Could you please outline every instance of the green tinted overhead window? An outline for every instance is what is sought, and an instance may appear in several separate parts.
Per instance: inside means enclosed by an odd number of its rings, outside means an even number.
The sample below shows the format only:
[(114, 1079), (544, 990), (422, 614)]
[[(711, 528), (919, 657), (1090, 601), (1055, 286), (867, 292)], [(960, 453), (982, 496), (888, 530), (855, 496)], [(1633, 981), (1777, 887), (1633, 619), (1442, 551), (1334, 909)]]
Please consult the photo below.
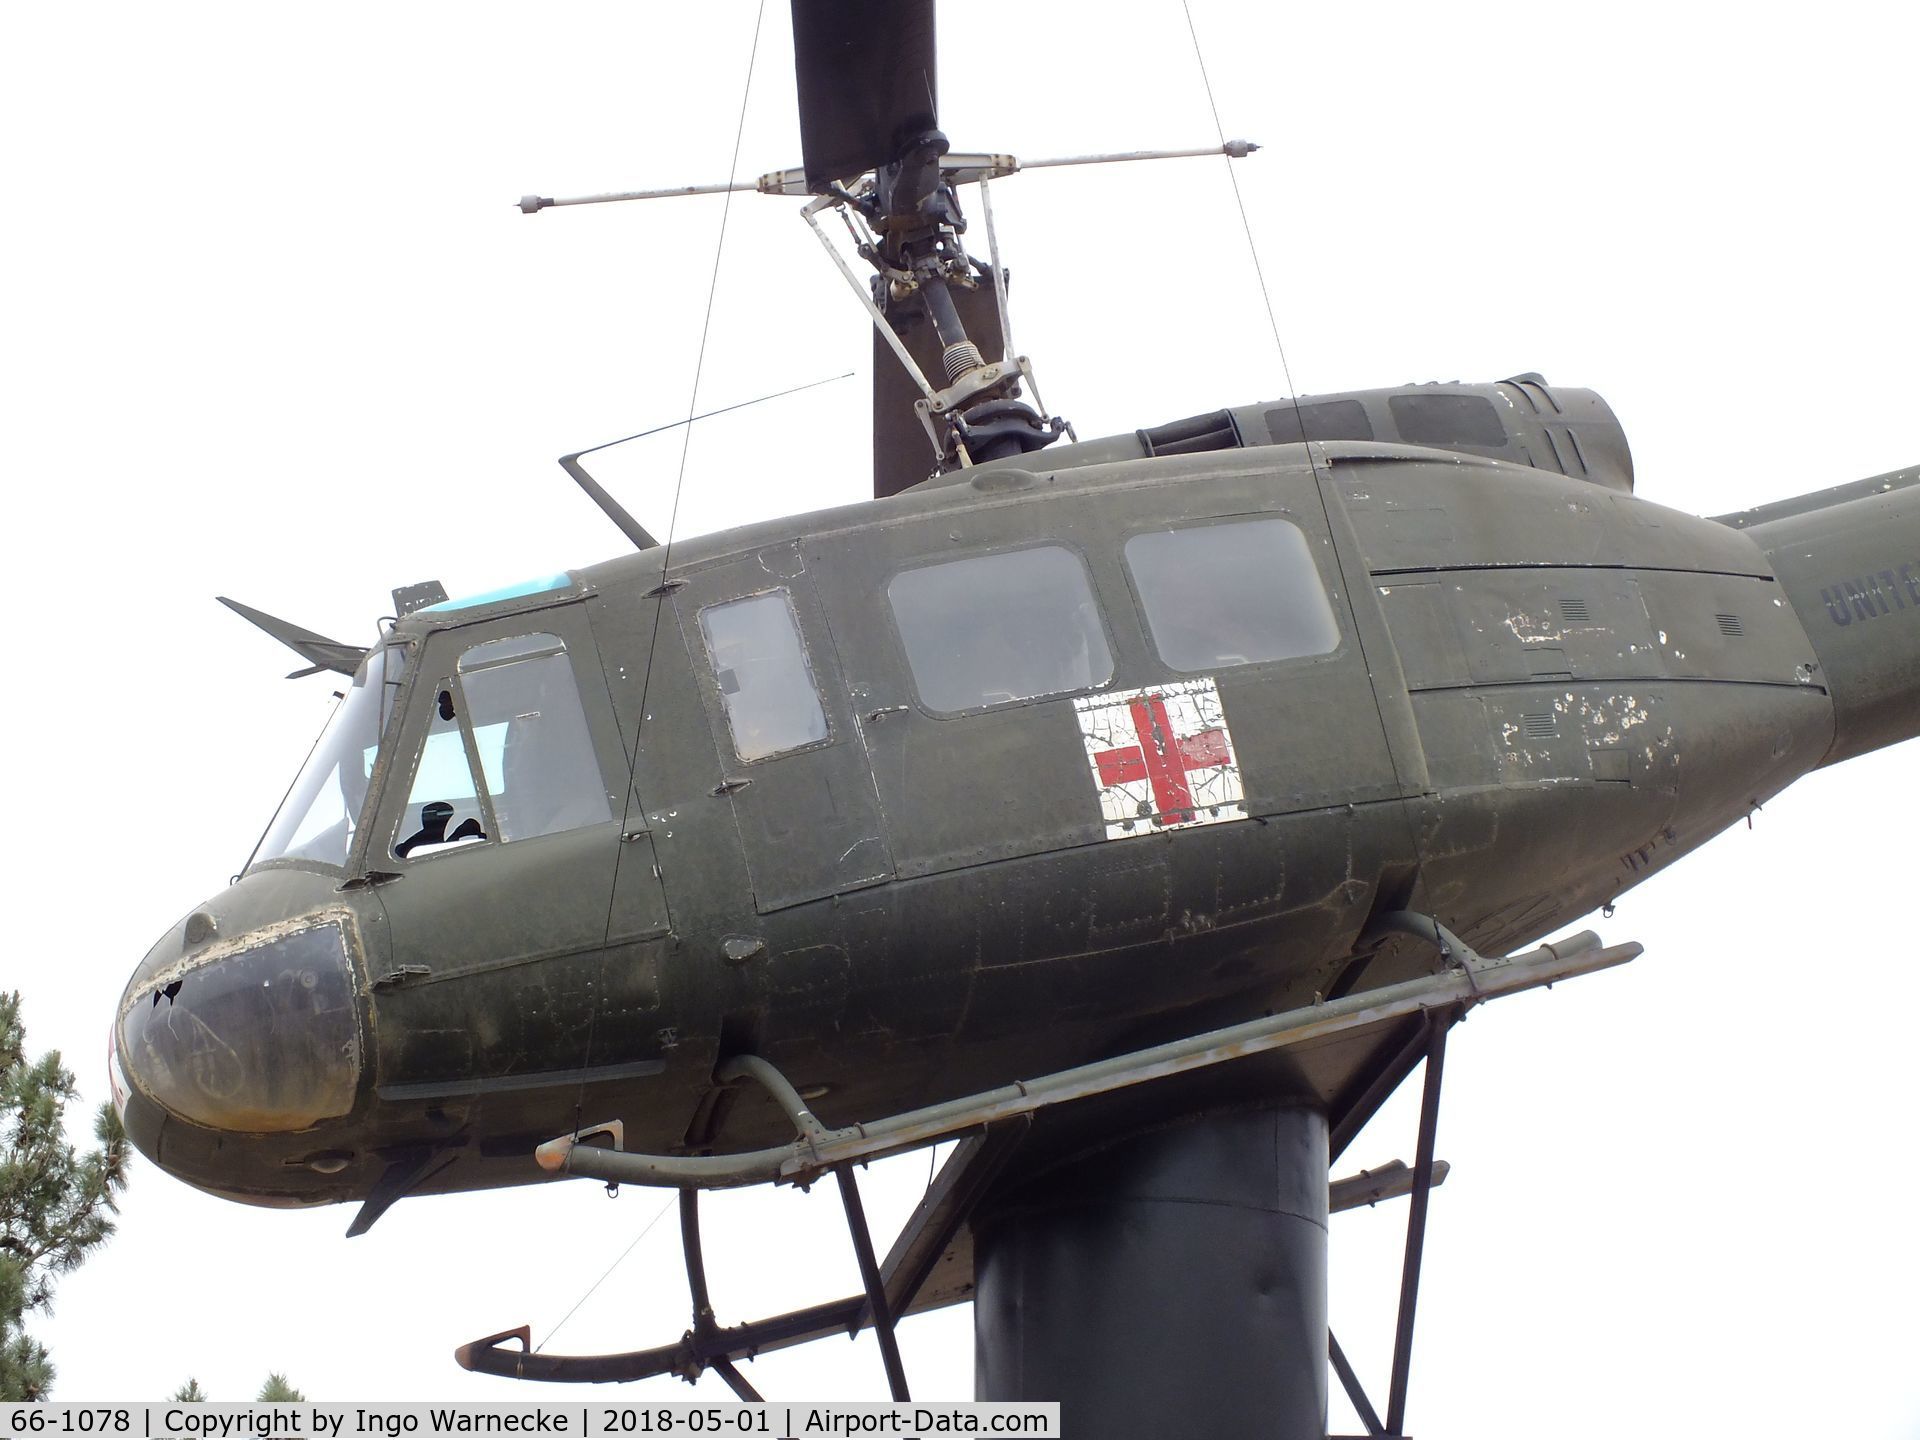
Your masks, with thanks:
[(902, 572), (889, 582), (887, 594), (921, 700), (931, 710), (952, 713), (1043, 696), (1091, 690), (1107, 683), (1113, 675), (1112, 655), (1085, 565), (1077, 553), (1060, 545), (969, 557)]
[(829, 731), (790, 597), (783, 589), (707, 607), (698, 615), (736, 751), (742, 760), (757, 760), (825, 740)]
[(1149, 532), (1131, 537), (1125, 544), (1126, 564), (1140, 598), (1156, 650), (1171, 669), (1194, 673), (1247, 664), (1325, 654), (1338, 646), (1340, 636), (1333, 610), (1304, 533), (1287, 520), (1267, 518)]

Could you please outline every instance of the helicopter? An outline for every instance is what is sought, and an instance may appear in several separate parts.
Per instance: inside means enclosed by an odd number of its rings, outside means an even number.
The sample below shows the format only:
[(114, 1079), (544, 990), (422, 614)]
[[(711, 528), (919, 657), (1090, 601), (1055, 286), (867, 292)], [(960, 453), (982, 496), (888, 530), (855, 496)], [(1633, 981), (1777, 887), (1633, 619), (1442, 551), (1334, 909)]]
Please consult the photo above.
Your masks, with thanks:
[[(401, 967), (396, 969), (399, 974), (399, 979), (394, 979), (390, 985), (390, 989), (396, 993), (403, 993), (408, 986), (414, 983), (419, 983), (419, 977), (411, 977), (411, 979), (405, 975), (405, 968)], [(465, 693), (465, 688), (467, 684), (459, 672), (459, 669), (455, 663), (455, 669), (449, 678), (454, 683), (441, 692), (448, 696), (455, 695), (455, 691), (459, 691), (459, 693)], [(465, 849), (473, 854), (480, 854), (480, 845), (485, 845), (489, 842), (485, 835), (479, 835), (471, 840)], [(476, 797), (472, 797), (474, 800), (474, 807), (480, 813), (473, 817), (477, 820), (486, 820), (486, 814), (483, 813), (491, 807), (481, 801), (477, 794)], [(452, 716), (447, 716), (447, 714), (442, 714), (442, 721), (445, 724), (453, 724), (459, 731), (459, 723), (465, 714), (465, 710), (461, 710)], [(549, 660), (554, 659), (550, 652), (549, 655), (541, 655), (528, 660), (528, 657), (514, 657), (516, 664), (535, 664), (541, 660)], [(436, 864), (451, 864), (451, 860), (460, 852), (454, 851), (445, 852), (444, 856), (436, 856)], [(474, 735), (474, 731), (469, 725), (463, 734), (474, 743), (474, 747), (478, 747), (478, 740)], [(330, 1156), (330, 1154), (321, 1154), (321, 1152), (315, 1152), (324, 1164), (331, 1164), (336, 1156)], [(509, 820), (502, 820), (495, 815), (495, 826), (499, 826), (499, 824), (505, 824), (510, 830), (514, 823)], [(169, 996), (169, 1006), (178, 1000), (186, 997), (183, 990), (181, 995), (173, 996)], [(699, 551), (693, 551), (689, 557), (689, 564), (694, 563), (699, 559)], [(829, 732), (831, 732), (831, 721), (834, 718), (841, 718), (845, 719), (847, 712), (842, 712), (837, 716), (829, 716)], [(545, 835), (530, 835), (527, 841), (540, 841), (540, 839), (545, 839)], [(396, 839), (393, 846), (397, 848), (405, 843), (405, 839)], [(509, 845), (502, 845), (500, 853), (509, 851), (509, 846), (514, 841), (509, 841)], [(403, 854), (396, 854), (396, 860), (406, 860), (412, 856), (403, 856)], [(380, 976), (373, 979), (384, 979), (387, 973), (395, 973), (393, 972), (383, 972)], [(751, 964), (751, 955), (749, 958), (745, 958), (741, 964)], [(342, 1183), (342, 1188), (335, 1192), (346, 1192), (346, 1183)], [(846, 697), (851, 697), (851, 686), (847, 691), (847, 695), (843, 695), (843, 700)], [(434, 1183), (429, 1183), (421, 1188), (434, 1188)], [(431, 622), (417, 622), (417, 626), (425, 626)], [(728, 776), (723, 776), (715, 783), (720, 783), (720, 781), (728, 780)], [(882, 721), (873, 723), (876, 724), (876, 734), (877, 732), (877, 727), (886, 723)], [(481, 618), (492, 618), (492, 612), (489, 612)], [(365, 1183), (365, 1177), (362, 1177), (354, 1183)], [(564, 588), (569, 595), (575, 595), (573, 590)], [(1890, 606), (1893, 603), (1897, 603), (1897, 594), (1893, 600), (1888, 602)], [(151, 1007), (159, 1013), (159, 1003)], [(588, 716), (588, 727), (591, 731), (591, 716)], [(390, 881), (390, 885), (399, 885), (400, 881)], [(415, 826), (415, 829), (427, 829), (423, 826)], [(737, 796), (746, 791), (739, 791), (739, 793), (735, 793), (735, 800)], [(475, 674), (485, 674), (480, 670), (476, 670)], [(562, 639), (571, 639), (567, 636), (558, 636)], [(493, 810), (499, 810), (499, 806), (492, 806)], [(419, 863), (424, 865), (424, 855)], [(1062, 472), (1066, 472), (1066, 467), (1062, 466)], [(428, 722), (428, 728), (432, 727), (432, 722)], [(346, 1173), (346, 1171), (336, 1171), (336, 1173)], [(632, 843), (641, 843), (641, 841), (632, 841)], [(438, 695), (436, 695), (436, 703), (438, 703)], [(442, 704), (442, 711), (446, 708)], [(563, 833), (570, 833), (570, 831), (563, 831)], [(457, 830), (457, 825), (452, 827)], [(301, 1181), (306, 1178), (301, 1176)], [(1058, 482), (1058, 476), (1056, 476), (1056, 482)], [(1862, 634), (1864, 634), (1864, 628), (1862, 628)], [(605, 822), (599, 822), (599, 824), (605, 824)], [(622, 924), (624, 924), (624, 918), (622, 918)], [(399, 1083), (405, 1083), (405, 1081), (399, 1081)], [(857, 878), (864, 879), (864, 876)], [(442, 733), (450, 733), (448, 732), (439, 732)], [(611, 808), (611, 803), (608, 807)], [(497, 834), (494, 838), (497, 839)], [(899, 872), (894, 873), (899, 875)], [(232, 925), (232, 922), (227, 923)], [(184, 930), (181, 934), (184, 935)], [(319, 1174), (319, 1171), (314, 1172)]]

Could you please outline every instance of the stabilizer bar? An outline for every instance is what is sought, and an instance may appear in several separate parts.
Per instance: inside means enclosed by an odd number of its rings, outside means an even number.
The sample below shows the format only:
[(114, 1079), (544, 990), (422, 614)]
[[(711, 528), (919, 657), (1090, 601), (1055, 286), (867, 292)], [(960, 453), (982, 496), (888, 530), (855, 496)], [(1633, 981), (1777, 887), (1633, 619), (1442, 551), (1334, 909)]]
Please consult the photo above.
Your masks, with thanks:
[[(1214, 146), (1171, 150), (1120, 152), (1022, 161), (1008, 153), (950, 153), (941, 159), (942, 176), (952, 185), (1008, 176), (1023, 170), (1218, 155), (1242, 159), (1261, 147), (1256, 143), (1238, 138)], [(769, 172), (751, 180), (602, 193), (560, 198), (525, 195), (515, 203), (523, 213), (532, 214), (547, 208), (753, 191), (766, 194), (805, 197), (810, 194), (804, 167)]]

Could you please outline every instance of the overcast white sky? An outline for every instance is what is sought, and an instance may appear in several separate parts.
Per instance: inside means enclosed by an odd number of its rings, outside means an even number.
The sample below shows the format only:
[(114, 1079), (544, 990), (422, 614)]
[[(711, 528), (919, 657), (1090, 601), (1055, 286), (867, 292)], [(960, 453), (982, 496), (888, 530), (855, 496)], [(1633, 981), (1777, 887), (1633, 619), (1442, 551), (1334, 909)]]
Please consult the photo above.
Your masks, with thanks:
[[(437, 576), (457, 594), (617, 554), (620, 537), (564, 480), (552, 457), (685, 414), (721, 202), (702, 200), (519, 215), (515, 197), (725, 179), (754, 17), (752, 5), (14, 5), (0, 31), (7, 263), (3, 384), (14, 678), (5, 712), (7, 984), (25, 991), (30, 1046), (65, 1051), (92, 1106), (105, 1097), (103, 1036), (126, 974), (157, 935), (240, 866), (324, 716), (328, 681), (283, 682), (291, 657), (211, 601), (224, 592), (342, 639), (368, 636), (394, 585)], [(1910, 6), (1261, 6), (1194, 1), (1225, 128), (1269, 147), (1237, 171), (1302, 391), (1539, 372), (1605, 394), (1629, 430), (1644, 497), (1708, 515), (1920, 461)], [(1439, 1150), (1456, 1168), (1434, 1205), (1409, 1422), (1421, 1437), (1920, 1434), (1912, 1021), (1920, 995), (1911, 922), (1916, 749), (1910, 744), (1812, 778), (1595, 924), (1649, 948), (1633, 966), (1480, 1011), (1451, 1048)], [(259, 1212), (195, 1193), (139, 1162), (118, 1239), (60, 1287), (58, 1314), (33, 1326), (54, 1352), (64, 1399), (159, 1398), (194, 1373), (216, 1398), (245, 1398), (275, 1368), (319, 1398), (509, 1398), (517, 1389), (454, 1368), (454, 1344), (525, 1319), (542, 1337), (662, 1207), (662, 1196), (583, 1183), (400, 1205), (365, 1239), (343, 1240), (349, 1211)], [(1019, 176), (995, 188), (1020, 338), (1052, 406), (1097, 435), (1284, 392), (1221, 160)], [(856, 368), (859, 378), (697, 429), (679, 533), (861, 498), (867, 488), (865, 323), (786, 200), (735, 203), (701, 397), (704, 408)], [(1043, 155), (1210, 143), (1213, 132), (1179, 4), (948, 4), (941, 6), (942, 120), (956, 147)], [(711, 1206), (710, 1262), (723, 1321), (849, 1292), (856, 1282), (831, 1192), (732, 1195)], [(1334, 1320), (1377, 1398), (1384, 1392), (1403, 1206), (1334, 1220)], [(566, 1326), (555, 1349), (625, 1349), (678, 1336), (686, 1303), (669, 1216)], [(747, 174), (798, 163), (786, 5), (768, 5), (740, 165)], [(872, 1347), (830, 1342), (750, 1367), (771, 1396), (882, 1397)], [(971, 1394), (970, 1315), (954, 1310), (904, 1328), (916, 1394)], [(670, 438), (613, 453), (605, 477), (648, 525), (665, 529), (679, 444)], [(926, 1163), (910, 1157), (868, 1185), (882, 1228), (912, 1204)], [(1349, 1154), (1356, 1166), (1411, 1153), (1413, 1115), (1399, 1104)]]

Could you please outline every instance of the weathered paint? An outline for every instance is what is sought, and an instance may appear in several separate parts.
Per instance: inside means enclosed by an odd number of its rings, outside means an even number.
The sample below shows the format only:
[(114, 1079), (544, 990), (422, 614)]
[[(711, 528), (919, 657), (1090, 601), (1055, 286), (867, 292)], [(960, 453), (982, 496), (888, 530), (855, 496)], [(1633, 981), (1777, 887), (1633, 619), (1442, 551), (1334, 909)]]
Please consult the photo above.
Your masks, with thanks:
[(1115, 840), (1198, 825), (1245, 819), (1244, 794), (1218, 687), (1210, 676), (1135, 690), (1078, 697), (1074, 704), (1108, 839)]
[[(1253, 1016), (1416, 978), (1430, 963), (1411, 946), (1355, 947), (1379, 910), (1407, 905), (1436, 915), (1484, 952), (1509, 951), (1596, 907), (1685, 854), (1814, 767), (1920, 729), (1920, 609), (1831, 616), (1835, 583), (1901, 573), (1920, 544), (1918, 478), (1731, 524), (1692, 518), (1575, 475), (1389, 443), (1261, 444), (1261, 409), (1234, 411), (1247, 448), (1146, 458), (1132, 436), (1049, 452), (1044, 471), (989, 467), (879, 501), (709, 536), (623, 558), (578, 572), (568, 590), (400, 621), (409, 677), (369, 783), (373, 800), (344, 869), (272, 861), (202, 908), (226, 942), (332, 904), (351, 911), (361, 942), (366, 1068), (352, 1114), (296, 1136), (222, 1136), (163, 1114), (131, 1076), (127, 1125), (142, 1149), (194, 1183), (265, 1204), (363, 1198), (399, 1155), (441, 1156), (426, 1192), (538, 1179), (532, 1147), (576, 1123), (623, 1118), (631, 1150), (750, 1149), (781, 1137), (778, 1107), (715, 1087), (714, 1065), (742, 1052), (766, 1056), (835, 1124), (891, 1114)], [(1151, 824), (1114, 838), (1082, 717), (1096, 706), (1133, 708), (1196, 683), (1158, 659), (1121, 557), (1129, 534), (1242, 516), (1283, 516), (1302, 530), (1340, 630), (1331, 653), (1214, 671), (1219, 738), (1158, 749), (1168, 798), (1195, 759), (1231, 762), (1217, 823)], [(387, 849), (444, 656), (517, 626), (565, 636), (614, 820), (540, 840), (396, 861)], [(1082, 554), (1113, 653), (1113, 676), (1097, 690), (941, 716), (920, 705), (883, 596), (889, 576), (928, 559), (992, 553), (1047, 540)], [(830, 730), (819, 745), (749, 763), (736, 757), (697, 625), (700, 608), (772, 588), (790, 591)], [(178, 925), (133, 977), (128, 1004), (184, 953)], [(1155, 785), (1114, 756), (1105, 787)], [(1307, 1069), (1290, 1082), (1330, 1095), (1344, 1077)]]

